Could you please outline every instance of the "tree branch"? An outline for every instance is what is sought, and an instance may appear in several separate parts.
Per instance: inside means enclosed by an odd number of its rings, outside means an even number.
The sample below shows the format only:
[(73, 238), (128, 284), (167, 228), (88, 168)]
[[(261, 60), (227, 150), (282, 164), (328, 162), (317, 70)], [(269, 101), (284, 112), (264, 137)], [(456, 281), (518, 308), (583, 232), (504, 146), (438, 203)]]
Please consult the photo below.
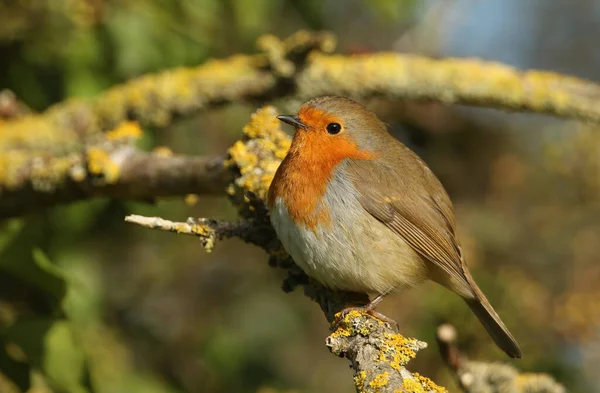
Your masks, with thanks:
[(0, 199), (0, 218), (17, 216), (35, 209), (96, 197), (104, 197), (149, 200), (164, 196), (178, 196), (193, 193), (222, 194), (233, 175), (225, 166), (225, 160), (221, 157), (197, 157), (173, 155), (167, 148), (150, 153), (140, 151), (132, 143), (142, 133), (136, 123), (125, 122), (114, 130), (104, 134), (92, 144), (73, 147), (71, 151), (62, 152), (50, 151), (30, 151), (26, 149), (16, 149), (0, 154), (0, 173), (4, 176)]
[(274, 235), (269, 228), (261, 227), (250, 221), (245, 221), (233, 222), (202, 218), (198, 219), (188, 218), (186, 222), (174, 222), (158, 217), (148, 217), (137, 215), (130, 215), (125, 217), (125, 221), (131, 223), (136, 224), (149, 229), (155, 229), (182, 234), (197, 236), (201, 241), (203, 246), (207, 252), (211, 252), (216, 242), (215, 241), (236, 237), (241, 239), (249, 243), (265, 247), (268, 242), (266, 239), (271, 239)]
[(565, 393), (566, 389), (547, 374), (535, 373), (521, 373), (512, 366), (501, 363), (488, 363), (472, 361), (462, 354), (456, 344), (457, 333), (455, 328), (449, 324), (444, 324), (438, 327), (436, 338), (441, 356), (453, 373), (459, 385), (467, 393), (501, 392), (514, 393)]
[[(600, 122), (600, 86), (581, 79), (540, 71), (520, 71), (502, 64), (470, 59), (448, 59), (436, 60), (418, 56), (393, 53), (375, 53), (351, 56), (325, 54), (335, 48), (335, 40), (330, 34), (300, 32), (283, 41), (271, 36), (260, 37), (258, 44), (263, 53), (255, 55), (237, 55), (221, 60), (212, 60), (198, 67), (175, 69), (141, 77), (107, 90), (91, 101), (71, 100), (58, 104), (39, 114), (20, 115), (10, 120), (0, 122), (0, 218), (19, 215), (29, 210), (96, 196), (138, 199), (150, 199), (161, 196), (180, 196), (189, 193), (217, 193), (230, 181), (230, 174), (218, 158), (162, 157), (140, 152), (133, 148), (133, 129), (131, 118), (149, 125), (165, 126), (178, 116), (187, 116), (207, 108), (227, 103), (250, 100), (262, 102), (289, 95), (301, 100), (321, 94), (341, 94), (357, 98), (379, 95), (410, 100), (433, 100), (451, 104), (463, 104), (551, 114), (569, 118)], [(101, 163), (102, 180), (89, 175), (89, 164), (105, 160), (108, 166)], [(282, 139), (278, 159), (287, 149), (287, 141)]]
[(42, 114), (29, 116), (3, 123), (0, 128), (3, 132), (28, 133), (40, 128), (55, 134), (64, 134), (65, 130), (86, 135), (113, 128), (123, 121), (133, 119), (149, 125), (163, 127), (179, 116), (188, 116), (202, 109), (233, 102), (253, 101), (266, 102), (278, 97), (292, 96), (302, 99), (322, 94), (338, 94), (356, 97), (365, 97), (377, 95), (408, 100), (431, 100), (445, 103), (490, 107), (507, 110), (542, 113), (563, 117), (600, 123), (600, 86), (589, 81), (556, 73), (540, 71), (522, 71), (503, 64), (475, 59), (433, 59), (421, 56), (386, 52), (357, 55), (326, 55), (335, 48), (335, 39), (329, 33), (310, 33), (302, 31), (283, 41), (271, 36), (260, 37), (258, 44), (263, 53), (256, 55), (235, 55), (227, 59), (213, 60), (194, 68), (179, 68), (143, 76), (109, 89), (91, 101), (71, 100), (55, 105)]
[[(354, 373), (354, 381), (358, 391), (363, 392), (435, 392), (442, 392), (446, 389), (437, 386), (431, 380), (409, 371), (405, 367), (410, 360), (415, 357), (418, 350), (426, 348), (426, 344), (415, 339), (405, 338), (388, 325), (366, 313), (351, 311), (340, 320), (336, 321), (334, 331), (326, 338), (326, 345), (333, 354), (350, 360)], [(136, 215), (126, 216), (125, 221), (147, 228), (197, 236), (206, 250), (211, 252), (217, 241), (225, 238), (236, 237), (261, 247), (271, 254), (271, 264), (286, 268), (290, 274), (284, 285), (284, 290), (289, 291), (302, 283), (306, 295), (320, 304), (329, 322), (335, 321), (338, 312), (349, 305), (360, 305), (368, 302), (368, 297), (363, 294), (333, 292), (310, 280), (293, 263), (283, 251), (271, 227), (262, 224), (264, 221), (254, 219), (237, 222), (228, 222), (211, 219), (189, 219), (185, 222), (175, 222), (156, 217), (147, 217)]]

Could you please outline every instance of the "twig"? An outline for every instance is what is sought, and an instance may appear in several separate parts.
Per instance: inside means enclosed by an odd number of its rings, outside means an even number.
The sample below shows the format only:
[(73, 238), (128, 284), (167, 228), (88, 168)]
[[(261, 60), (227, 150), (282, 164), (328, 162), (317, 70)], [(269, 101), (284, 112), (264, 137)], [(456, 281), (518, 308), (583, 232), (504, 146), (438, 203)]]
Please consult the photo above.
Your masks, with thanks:
[(229, 238), (236, 237), (241, 239), (249, 243), (267, 248), (269, 241), (274, 235), (270, 227), (266, 228), (255, 222), (247, 221), (232, 222), (219, 220), (202, 218), (196, 219), (192, 218), (188, 218), (186, 222), (176, 222), (157, 217), (149, 217), (138, 215), (130, 215), (125, 217), (125, 221), (131, 223), (139, 225), (146, 228), (197, 236), (201, 241), (203, 246), (207, 252), (211, 252), (215, 245), (216, 241)]

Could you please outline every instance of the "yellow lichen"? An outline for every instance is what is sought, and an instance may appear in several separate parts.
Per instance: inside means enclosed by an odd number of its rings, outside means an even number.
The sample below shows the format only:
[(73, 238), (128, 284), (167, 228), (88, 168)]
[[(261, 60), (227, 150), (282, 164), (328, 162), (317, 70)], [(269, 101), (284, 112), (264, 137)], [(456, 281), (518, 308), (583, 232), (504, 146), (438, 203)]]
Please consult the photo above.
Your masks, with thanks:
[(173, 156), (173, 152), (169, 147), (163, 146), (158, 146), (154, 148), (153, 148), (152, 152), (156, 155), (162, 157), (169, 157)]
[(125, 121), (120, 123), (117, 127), (110, 131), (106, 132), (106, 138), (111, 141), (128, 141), (137, 139), (142, 136), (142, 131), (137, 121)]
[(20, 184), (19, 169), (23, 166), (30, 160), (25, 155), (18, 151), (8, 151), (0, 155), (0, 181), (3, 187), (10, 189), (15, 188)]
[(337, 329), (329, 336), (333, 338), (340, 337), (348, 337), (358, 335), (366, 336), (370, 334), (372, 329), (367, 323), (354, 323), (354, 320), (363, 321), (360, 319), (366, 317), (368, 321), (377, 321), (377, 323), (382, 323), (368, 315), (366, 315), (362, 312), (358, 310), (351, 310), (343, 314), (343, 319), (340, 321), (342, 317), (342, 312), (335, 313), (333, 324), (337, 324)]
[(384, 387), (388, 384), (389, 380), (389, 375), (388, 371), (378, 375), (370, 382), (369, 381), (369, 386), (377, 391), (378, 391), (383, 387)]
[(102, 176), (106, 183), (111, 184), (116, 183), (120, 174), (120, 169), (117, 163), (113, 161), (108, 153), (104, 149), (97, 147), (89, 147), (87, 150), (88, 170), (92, 175)]
[(410, 378), (405, 378), (403, 381), (403, 387), (407, 393), (426, 393), (426, 391), (423, 386), (419, 382), (414, 380)]
[(247, 137), (252, 139), (270, 137), (274, 130), (278, 130), (280, 127), (280, 122), (277, 118), (277, 112), (275, 108), (271, 106), (265, 106), (251, 116), (251, 121), (243, 128), (243, 132)]
[(197, 224), (192, 224), (191, 226), (187, 223), (179, 223), (174, 226), (175, 231), (178, 233), (192, 233), (199, 236), (214, 236), (214, 230), (207, 225)]
[[(280, 163), (290, 146), (290, 137), (282, 131), (280, 121), (276, 118), (278, 114), (274, 107), (266, 106), (256, 111), (252, 116), (250, 121), (244, 128), (244, 138), (233, 145), (228, 152), (230, 157), (225, 166), (236, 168), (241, 175), (234, 181), (235, 188), (229, 187), (227, 193), (234, 197), (239, 189), (252, 192), (265, 201), (269, 186)], [(241, 200), (237, 202), (247, 206), (250, 200)]]
[(69, 172), (70, 168), (76, 165), (79, 159), (79, 155), (69, 155), (65, 156), (53, 157), (41, 156), (32, 158), (30, 162), (30, 182), (35, 190), (46, 192), (50, 192), (54, 190), (58, 184), (62, 182), (66, 174)]
[(432, 380), (415, 372), (413, 376), (423, 387), (425, 391), (429, 392), (442, 393), (448, 393), (447, 389), (434, 383)]
[(367, 372), (365, 370), (361, 370), (361, 371), (355, 374), (354, 377), (354, 382), (356, 387), (358, 391), (361, 391), (364, 387), (367, 376)]
[(208, 61), (200, 66), (192, 68), (183, 67), (164, 71), (153, 75), (146, 75), (114, 87), (103, 94), (92, 103), (92, 110), (104, 127), (110, 127), (119, 123), (132, 112), (142, 123), (148, 123), (161, 127), (172, 121), (174, 114), (183, 114), (200, 109), (212, 102), (230, 99), (241, 91), (247, 93), (272, 88), (276, 80), (274, 76), (261, 71), (257, 66), (257, 60), (263, 60), (253, 56), (235, 55), (227, 59)]
[(212, 235), (214, 234), (214, 230), (208, 226), (205, 225), (195, 224), (192, 228), (193, 233), (198, 234), (196, 235), (203, 236)]
[[(199, 236), (203, 244), (203, 246), (206, 252), (210, 253), (214, 248), (217, 238), (215, 231), (210, 226), (201, 224), (193, 224), (191, 227), (191, 232), (196, 235)], [(180, 227), (176, 227), (177, 232), (183, 231), (187, 231), (189, 227), (187, 226), (190, 224), (180, 224), (179, 223)]]
[(352, 336), (352, 331), (350, 328), (343, 326), (340, 325), (334, 332), (330, 334), (330, 337), (333, 338), (344, 337), (348, 337)]
[(391, 367), (399, 371), (401, 370), (402, 366), (406, 365), (410, 360), (416, 357), (416, 352), (411, 348), (411, 344), (414, 344), (416, 340), (406, 338), (398, 333), (394, 334), (386, 333), (384, 343), (381, 349), (377, 361), (389, 363)]
[(530, 373), (524, 373), (516, 376), (515, 381), (519, 391), (526, 392), (563, 392), (567, 390), (557, 382), (548, 374)]

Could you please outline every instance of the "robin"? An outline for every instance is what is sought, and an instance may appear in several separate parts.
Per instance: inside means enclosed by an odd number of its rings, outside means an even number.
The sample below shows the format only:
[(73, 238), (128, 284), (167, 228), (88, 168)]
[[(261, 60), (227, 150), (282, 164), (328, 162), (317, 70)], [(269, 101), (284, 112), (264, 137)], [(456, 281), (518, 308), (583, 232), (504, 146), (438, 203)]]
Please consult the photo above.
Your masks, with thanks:
[(268, 193), (268, 205), (273, 226), (286, 251), (306, 273), (330, 289), (366, 293), (378, 295), (364, 308), (371, 312), (389, 292), (414, 286), (428, 279), (440, 284), (461, 296), (481, 322), (497, 345), (512, 358), (521, 358), (521, 351), (516, 341), (475, 282), (466, 265), (456, 235), (454, 213), (449, 197), (441, 183), (424, 162), (412, 151), (389, 134), (386, 126), (374, 113), (355, 101), (343, 97), (323, 96), (309, 101), (302, 105), (297, 115), (280, 115), (278, 119), (295, 127), (296, 131), (289, 151), (276, 172)]

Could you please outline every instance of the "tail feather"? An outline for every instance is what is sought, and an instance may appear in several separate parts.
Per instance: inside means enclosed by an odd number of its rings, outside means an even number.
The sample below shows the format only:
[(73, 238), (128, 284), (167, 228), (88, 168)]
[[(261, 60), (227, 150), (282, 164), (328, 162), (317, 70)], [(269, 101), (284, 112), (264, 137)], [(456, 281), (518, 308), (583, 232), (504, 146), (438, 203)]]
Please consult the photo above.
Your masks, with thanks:
[(501, 349), (509, 356), (513, 358), (522, 358), (522, 353), (515, 339), (509, 331), (491, 305), (482, 293), (478, 290), (478, 298), (470, 299), (464, 298), (467, 304), (488, 332), (495, 343)]
[(479, 288), (468, 270), (463, 265), (463, 278), (459, 279), (445, 272), (437, 264), (430, 264), (430, 278), (458, 294), (462, 297), (473, 312), (488, 332), (495, 343), (501, 349), (509, 356), (513, 358), (521, 358), (522, 354), (517, 342), (502, 321), (483, 293)]

